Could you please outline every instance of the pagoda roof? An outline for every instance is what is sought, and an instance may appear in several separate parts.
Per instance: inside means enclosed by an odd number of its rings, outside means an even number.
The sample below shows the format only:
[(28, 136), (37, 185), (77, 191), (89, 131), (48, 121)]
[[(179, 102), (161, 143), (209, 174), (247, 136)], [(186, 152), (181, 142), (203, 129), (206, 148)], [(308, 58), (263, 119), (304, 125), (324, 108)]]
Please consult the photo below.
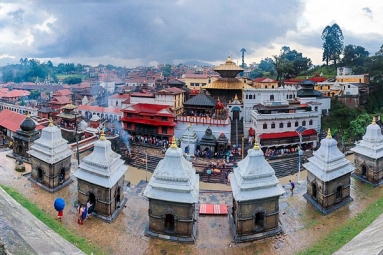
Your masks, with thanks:
[(50, 164), (53, 164), (61, 161), (71, 156), (73, 152), (71, 150), (67, 140), (63, 139), (60, 129), (56, 125), (55, 127), (51, 122), (47, 127), (43, 128), (41, 133), (41, 137), (35, 141), (28, 153), (32, 156)]
[[(237, 74), (238, 73), (244, 71), (244, 69), (238, 66), (231, 60), (230, 56), (229, 56), (224, 64), (221, 65), (213, 69), (215, 71), (221, 74), (221, 72), (226, 71), (234, 71), (233, 73)], [(235, 75), (234, 76), (235, 78)]]
[(131, 113), (136, 113), (142, 115), (158, 116), (171, 117), (175, 117), (175, 115), (172, 111), (169, 106), (165, 105), (154, 104), (138, 103), (139, 104), (128, 105), (125, 109), (121, 110), (124, 112)]
[(166, 151), (165, 156), (158, 164), (144, 192), (144, 196), (148, 197), (149, 199), (153, 199), (180, 203), (193, 204), (198, 203), (199, 199), (199, 177), (191, 163), (184, 158), (182, 149), (178, 148), (174, 141), (168, 150)]
[(274, 170), (266, 160), (264, 156), (263, 151), (259, 148), (257, 142), (256, 145), (253, 149), (249, 149), (246, 157), (238, 163), (238, 167), (234, 168), (234, 172), (230, 174), (231, 180), (231, 187), (233, 192), (233, 196), (236, 201), (246, 201), (277, 197), (278, 197), (285, 193), (277, 178)]
[(194, 106), (211, 107), (215, 107), (217, 100), (210, 96), (204, 93), (200, 93), (183, 103), (184, 106)]
[(327, 137), (321, 140), (321, 144), (319, 149), (313, 153), (312, 157), (308, 158), (308, 163), (302, 164), (306, 169), (317, 177), (321, 180), (325, 182), (331, 181), (344, 175), (349, 174), (354, 170), (354, 167), (349, 160), (346, 159), (344, 154), (338, 149), (337, 145), (337, 141), (331, 137), (330, 131), (328, 131)]
[(105, 138), (104, 134), (102, 133), (99, 140), (95, 142), (94, 147), (92, 153), (85, 157), (82, 161), (74, 175), (77, 178), (96, 185), (107, 188), (112, 188), (125, 173), (127, 171), (128, 167), (121, 158), (121, 155), (118, 154), (111, 149), (111, 142)]
[(237, 90), (241, 90), (245, 88), (253, 88), (253, 87), (243, 82), (242, 82), (236, 78), (232, 77), (234, 78), (221, 78), (211, 83), (204, 86), (204, 89), (218, 89)]
[(382, 132), (380, 126), (376, 124), (374, 119), (374, 121), (367, 127), (366, 132), (361, 141), (356, 142), (356, 146), (350, 150), (356, 153), (366, 156), (370, 158), (378, 159), (383, 157), (383, 136), (381, 132)]

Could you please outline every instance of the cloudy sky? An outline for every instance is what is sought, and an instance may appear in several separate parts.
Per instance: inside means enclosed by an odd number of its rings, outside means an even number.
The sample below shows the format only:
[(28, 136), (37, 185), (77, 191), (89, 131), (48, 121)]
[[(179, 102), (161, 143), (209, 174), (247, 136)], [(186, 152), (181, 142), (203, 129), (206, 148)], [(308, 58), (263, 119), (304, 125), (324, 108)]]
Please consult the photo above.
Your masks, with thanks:
[(383, 42), (383, 1), (377, 0), (247, 0), (239, 1), (217, 0), (163, 0), (159, 1), (133, 0), (0, 0), (0, 66), (10, 63), (18, 63), (20, 58), (35, 58), (45, 62), (51, 60), (55, 66), (59, 63), (77, 63), (94, 65), (107, 64), (130, 67), (155, 65), (159, 63), (169, 63), (176, 64), (192, 60), (197, 60), (215, 64), (222, 64), (230, 53), (233, 60), (241, 64), (241, 49), (246, 48), (245, 63), (259, 62), (263, 58), (279, 54), (281, 47), (286, 46), (301, 52), (315, 64), (322, 64), (322, 46), (321, 33), (326, 26), (337, 23), (344, 33), (344, 45), (352, 44), (362, 46), (372, 54), (378, 51)]

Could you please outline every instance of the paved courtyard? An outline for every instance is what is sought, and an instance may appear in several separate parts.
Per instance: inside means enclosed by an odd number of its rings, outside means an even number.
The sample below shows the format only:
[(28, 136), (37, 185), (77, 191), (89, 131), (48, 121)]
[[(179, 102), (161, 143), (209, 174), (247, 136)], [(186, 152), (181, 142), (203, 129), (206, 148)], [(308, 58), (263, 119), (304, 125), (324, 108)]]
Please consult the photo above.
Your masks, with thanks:
[[(125, 195), (128, 199), (126, 206), (121, 213), (113, 223), (106, 223), (94, 217), (85, 221), (85, 225), (78, 225), (75, 205), (77, 200), (77, 184), (76, 180), (69, 186), (53, 194), (47, 192), (27, 180), (28, 175), (24, 176), (14, 170), (13, 160), (5, 156), (6, 151), (0, 153), (0, 183), (13, 187), (54, 218), (57, 214), (53, 207), (53, 200), (58, 197), (63, 197), (67, 203), (62, 224), (66, 227), (100, 248), (106, 254), (222, 254), (293, 254), (310, 246), (320, 238), (326, 235), (339, 225), (363, 211), (367, 206), (375, 201), (382, 192), (381, 188), (373, 188), (352, 179), (352, 192), (353, 202), (329, 215), (324, 216), (317, 212), (302, 196), (307, 189), (304, 181), (297, 184), (294, 196), (290, 195), (288, 182), (289, 178), (296, 180), (297, 176), (291, 176), (280, 180), (286, 191), (280, 200), (280, 222), (285, 233), (281, 235), (250, 243), (237, 244), (233, 243), (228, 216), (220, 216), (206, 215), (198, 217), (197, 226), (197, 240), (195, 244), (183, 244), (147, 238), (144, 234), (148, 221), (148, 201), (142, 194), (146, 184), (143, 177), (140, 181), (131, 182), (130, 187), (125, 186)], [(231, 209), (232, 197), (231, 192), (210, 190), (210, 186), (200, 192), (200, 203), (211, 203), (226, 204)], [(145, 176), (145, 171), (129, 167), (130, 174), (141, 176)], [(304, 172), (301, 172), (301, 179), (304, 179)], [(222, 185), (227, 189), (231, 186)]]

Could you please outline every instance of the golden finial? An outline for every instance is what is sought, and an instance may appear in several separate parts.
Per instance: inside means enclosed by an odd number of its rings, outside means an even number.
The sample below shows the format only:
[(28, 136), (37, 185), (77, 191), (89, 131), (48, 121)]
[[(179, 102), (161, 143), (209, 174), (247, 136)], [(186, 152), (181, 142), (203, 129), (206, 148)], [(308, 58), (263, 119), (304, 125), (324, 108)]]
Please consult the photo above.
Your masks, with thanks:
[(27, 111), (27, 115), (26, 118), (30, 118), (31, 117), (29, 111)]
[(235, 96), (234, 100), (238, 100), (238, 97), (236, 93)]
[(255, 150), (259, 150), (259, 146), (258, 141), (256, 138), (255, 140), (253, 149)]
[(100, 140), (104, 141), (105, 139), (104, 129), (102, 129), (101, 132)]
[(191, 127), (191, 124), (189, 122), (188, 124), (188, 129), (192, 128)]
[(176, 143), (176, 139), (175, 136), (172, 137), (171, 148), (178, 148)]
[(54, 126), (53, 123), (52, 117), (50, 117), (49, 120), (49, 127), (53, 127)]
[(328, 128), (327, 137), (325, 137), (329, 139), (332, 138), (331, 132), (330, 128)]
[(372, 122), (373, 125), (377, 124), (376, 123), (376, 119), (374, 115)]

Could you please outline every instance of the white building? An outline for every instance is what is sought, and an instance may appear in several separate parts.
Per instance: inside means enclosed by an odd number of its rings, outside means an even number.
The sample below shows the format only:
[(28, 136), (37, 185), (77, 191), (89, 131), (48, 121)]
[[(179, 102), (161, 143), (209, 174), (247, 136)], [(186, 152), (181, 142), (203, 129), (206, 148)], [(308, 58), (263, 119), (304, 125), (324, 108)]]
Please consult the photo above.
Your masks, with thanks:
[(108, 107), (121, 108), (123, 108), (123, 104), (127, 99), (128, 101), (130, 100), (130, 96), (129, 94), (119, 93), (120, 94), (115, 94), (111, 96), (108, 97)]
[(276, 148), (290, 146), (297, 146), (299, 143), (299, 135), (295, 130), (300, 126), (306, 128), (302, 135), (302, 144), (304, 149), (314, 147), (316, 147), (317, 141), (317, 134), (320, 130), (321, 126), (321, 113), (312, 109), (312, 106), (297, 101), (289, 103), (286, 99), (282, 101), (278, 101), (266, 102), (262, 104), (255, 105), (251, 117), (251, 127), (255, 132), (255, 136), (260, 138), (261, 148)]

